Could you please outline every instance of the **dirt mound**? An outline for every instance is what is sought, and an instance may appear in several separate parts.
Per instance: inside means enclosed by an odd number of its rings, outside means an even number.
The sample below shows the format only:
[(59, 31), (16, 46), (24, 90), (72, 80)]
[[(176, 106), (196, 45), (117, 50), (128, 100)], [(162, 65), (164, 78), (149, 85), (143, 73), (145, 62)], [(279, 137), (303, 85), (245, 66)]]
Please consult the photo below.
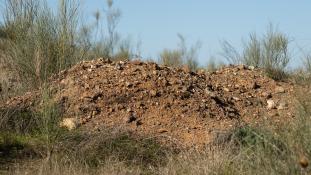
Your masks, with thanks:
[[(83, 127), (95, 132), (103, 128), (115, 129), (116, 131), (125, 130), (139, 136), (145, 136), (158, 137), (160, 141), (186, 146), (199, 146), (209, 143), (215, 137), (216, 133), (229, 129), (237, 123), (254, 121), (269, 117), (276, 121), (285, 116), (292, 117), (292, 106), (288, 100), (292, 93), (294, 86), (288, 83), (278, 83), (267, 77), (258, 69), (242, 65), (238, 66), (230, 66), (209, 74), (201, 71), (195, 73), (186, 68), (172, 68), (158, 65), (154, 63), (146, 63), (138, 61), (124, 62), (112, 62), (108, 60), (100, 59), (79, 63), (70, 69), (52, 77), (49, 87), (53, 92), (53, 99), (62, 105), (64, 117), (63, 126), (70, 122), (70, 128)], [(33, 98), (39, 96), (39, 92), (33, 92), (21, 97), (14, 98), (7, 102), (6, 106), (34, 105)]]

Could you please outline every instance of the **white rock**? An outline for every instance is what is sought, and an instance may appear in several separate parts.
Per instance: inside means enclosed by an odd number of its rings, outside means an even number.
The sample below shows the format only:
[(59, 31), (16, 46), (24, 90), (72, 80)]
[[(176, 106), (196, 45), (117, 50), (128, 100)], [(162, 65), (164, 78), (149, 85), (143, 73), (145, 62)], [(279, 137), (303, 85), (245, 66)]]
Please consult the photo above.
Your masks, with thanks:
[(249, 71), (250, 70), (254, 70), (256, 68), (253, 66), (248, 66)]
[(75, 118), (65, 118), (60, 122), (59, 126), (62, 127), (63, 127), (69, 130), (72, 130), (78, 127), (79, 123), (77, 119)]
[(242, 100), (241, 99), (237, 97), (233, 97), (232, 96), (233, 100), (238, 101)]
[(230, 89), (225, 87), (226, 88), (223, 88), (224, 91), (229, 92), (230, 92)]
[(267, 101), (267, 105), (268, 103), (267, 108), (268, 109), (275, 109), (276, 107), (276, 106), (275, 102), (271, 99), (270, 99), (268, 100)]

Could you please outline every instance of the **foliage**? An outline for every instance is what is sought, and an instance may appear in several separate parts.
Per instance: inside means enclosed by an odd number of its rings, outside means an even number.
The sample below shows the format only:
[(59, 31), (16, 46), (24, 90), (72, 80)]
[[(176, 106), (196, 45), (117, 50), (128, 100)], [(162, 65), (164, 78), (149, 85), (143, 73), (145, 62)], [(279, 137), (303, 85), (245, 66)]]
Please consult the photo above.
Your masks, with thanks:
[(190, 70), (194, 71), (198, 68), (197, 55), (198, 50), (201, 46), (200, 42), (198, 42), (194, 45), (189, 48), (187, 46), (185, 38), (180, 34), (178, 34), (179, 41), (181, 41), (178, 44), (178, 48), (173, 50), (168, 49), (164, 49), (160, 54), (160, 58), (159, 62), (168, 66), (177, 67), (184, 65), (188, 66)]
[(60, 4), (58, 14), (53, 14), (51, 10), (47, 7), (47, 2), (43, 1), (25, 0), (27, 1), (10, 0), (6, 0), (5, 11), (2, 12), (4, 17), (4, 23), (1, 27), (6, 36), (4, 52), (8, 63), (12, 64), (21, 80), (24, 80), (24, 84), (31, 87), (40, 85), (52, 74), (72, 65), (79, 60), (81, 60), (81, 53), (83, 50), (77, 46), (75, 41), (77, 37), (76, 33), (78, 16), (79, 15), (78, 11), (79, 5), (73, 1), (60, 1)]
[(258, 39), (257, 34), (253, 33), (249, 35), (249, 39), (244, 45), (243, 52), (241, 55), (229, 42), (225, 41), (222, 43), (223, 49), (223, 55), (229, 63), (236, 64), (241, 64), (251, 65), (257, 67), (263, 67), (267, 75), (276, 80), (281, 80), (287, 77), (286, 70), (285, 70), (290, 60), (290, 57), (288, 52), (288, 48), (289, 40), (287, 36), (277, 30), (276, 31), (271, 23), (265, 35), (260, 39)]

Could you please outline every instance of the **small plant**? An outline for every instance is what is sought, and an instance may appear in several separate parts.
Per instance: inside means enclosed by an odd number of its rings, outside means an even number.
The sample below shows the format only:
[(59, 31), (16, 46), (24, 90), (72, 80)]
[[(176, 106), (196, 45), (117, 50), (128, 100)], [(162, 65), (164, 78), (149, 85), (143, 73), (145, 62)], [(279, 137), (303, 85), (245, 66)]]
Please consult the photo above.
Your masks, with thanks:
[(165, 49), (160, 53), (160, 57), (159, 62), (168, 66), (174, 67), (178, 67), (182, 65), (187, 65), (190, 70), (195, 71), (198, 67), (197, 56), (197, 52), (200, 47), (201, 47), (200, 42), (197, 42), (194, 46), (190, 47), (190, 50), (187, 46), (185, 38), (180, 34), (178, 34), (178, 39), (179, 37), (180, 42), (178, 45), (178, 49), (171, 50), (167, 49)]
[(181, 57), (182, 59), (182, 55), (180, 51), (178, 50), (171, 50), (165, 49), (161, 52), (160, 57), (160, 62), (165, 65), (173, 67), (177, 67), (182, 65), (182, 62), (183, 64)]
[(305, 70), (309, 73), (311, 73), (311, 54), (309, 54), (305, 56), (303, 60), (305, 68)]
[(242, 62), (247, 65), (251, 65), (256, 67), (260, 67), (262, 63), (262, 56), (261, 54), (262, 50), (260, 41), (257, 37), (255, 33), (249, 35), (249, 39), (248, 43), (245, 44), (243, 54)]
[(240, 64), (242, 61), (241, 56), (237, 50), (236, 50), (234, 46), (231, 45), (229, 41), (224, 40), (221, 44), (222, 48), (222, 53), (221, 53), (224, 58), (231, 64)]
[(94, 17), (96, 21), (95, 27), (95, 31), (93, 34), (91, 30), (85, 30), (87, 34), (95, 36), (94, 40), (89, 39), (93, 37), (87, 36), (88, 40), (91, 40), (92, 44), (89, 54), (94, 57), (103, 57), (110, 58), (113, 60), (130, 60), (134, 55), (132, 48), (132, 44), (133, 44), (129, 38), (122, 38), (118, 32), (117, 29), (121, 16), (121, 12), (119, 8), (114, 7), (114, 0), (107, 0), (106, 3), (107, 8), (103, 12), (105, 18), (107, 34), (104, 35), (105, 32), (103, 27), (103, 21), (101, 21), (101, 15), (100, 11), (95, 11)]

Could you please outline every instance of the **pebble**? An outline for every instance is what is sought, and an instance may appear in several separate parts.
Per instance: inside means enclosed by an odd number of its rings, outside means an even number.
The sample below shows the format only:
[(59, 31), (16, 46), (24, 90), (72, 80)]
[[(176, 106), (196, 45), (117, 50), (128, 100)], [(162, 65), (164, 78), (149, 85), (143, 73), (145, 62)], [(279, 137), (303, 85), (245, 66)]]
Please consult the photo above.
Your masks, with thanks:
[(271, 99), (267, 100), (267, 105), (268, 103), (267, 107), (270, 111), (270, 109), (275, 109), (276, 107), (276, 106), (275, 102)]
[(275, 93), (285, 93), (285, 89), (283, 87), (279, 86), (278, 85), (275, 89)]
[(308, 159), (304, 156), (302, 156), (299, 160), (299, 164), (300, 164), (302, 168), (307, 168), (309, 164), (309, 163)]
[(238, 65), (238, 67), (240, 70), (244, 70), (245, 69), (245, 65), (241, 64), (242, 65)]
[(224, 91), (229, 92), (230, 92), (230, 89), (225, 87), (226, 88), (223, 88)]
[(256, 68), (253, 66), (248, 66), (249, 71), (250, 70), (254, 70)]
[(78, 127), (79, 123), (77, 119), (75, 118), (65, 118), (60, 122), (59, 126), (65, 128), (69, 130), (72, 130)]
[(156, 90), (151, 90), (150, 93), (151, 97), (156, 97), (158, 94)]
[(232, 99), (236, 101), (240, 101), (241, 99), (237, 97), (232, 97)]

